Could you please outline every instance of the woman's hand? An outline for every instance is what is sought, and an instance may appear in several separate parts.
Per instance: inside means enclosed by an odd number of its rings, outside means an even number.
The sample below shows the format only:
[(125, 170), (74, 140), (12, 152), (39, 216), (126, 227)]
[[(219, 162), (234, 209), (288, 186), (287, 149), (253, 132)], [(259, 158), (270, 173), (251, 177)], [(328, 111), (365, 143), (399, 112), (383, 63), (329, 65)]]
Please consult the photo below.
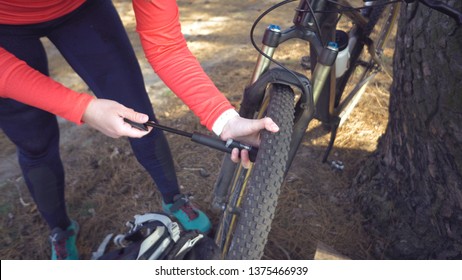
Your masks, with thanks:
[(134, 128), (123, 120), (125, 118), (140, 123), (144, 123), (148, 121), (149, 117), (145, 114), (136, 112), (132, 109), (126, 107), (116, 101), (105, 99), (95, 99), (90, 102), (85, 111), (82, 118), (83, 122), (96, 129), (106, 135), (113, 138), (118, 138), (122, 136), (126, 136), (136, 138), (142, 137), (150, 132), (151, 128), (148, 131), (144, 131)]
[[(237, 116), (228, 121), (219, 137), (223, 140), (233, 139), (252, 146), (258, 147), (261, 141), (260, 138), (260, 130), (265, 129), (274, 133), (278, 132), (279, 128), (275, 122), (271, 118), (267, 117), (260, 119), (247, 119)], [(249, 158), (248, 151), (244, 149), (239, 154), (239, 150), (237, 148), (232, 150), (231, 156), (231, 160), (237, 163), (240, 161), (243, 167), (246, 168), (250, 167), (250, 162)]]

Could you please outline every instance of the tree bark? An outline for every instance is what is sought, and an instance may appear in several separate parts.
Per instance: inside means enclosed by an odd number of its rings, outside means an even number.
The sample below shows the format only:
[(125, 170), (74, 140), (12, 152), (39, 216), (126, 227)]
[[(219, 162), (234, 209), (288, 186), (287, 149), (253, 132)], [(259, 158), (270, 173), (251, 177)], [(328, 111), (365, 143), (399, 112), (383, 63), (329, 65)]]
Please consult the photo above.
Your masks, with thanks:
[[(371, 257), (389, 259), (462, 259), (462, 27), (456, 28), (455, 22), (447, 16), (421, 5), (402, 5), (394, 57), (394, 81), (392, 85), (390, 98), (389, 121), (385, 134), (381, 137), (376, 153), (369, 159), (354, 181), (353, 186), (357, 195), (356, 203), (365, 219), (364, 226), (373, 239)], [(444, 0), (442, 1), (462, 11), (462, 2), (458, 0)]]

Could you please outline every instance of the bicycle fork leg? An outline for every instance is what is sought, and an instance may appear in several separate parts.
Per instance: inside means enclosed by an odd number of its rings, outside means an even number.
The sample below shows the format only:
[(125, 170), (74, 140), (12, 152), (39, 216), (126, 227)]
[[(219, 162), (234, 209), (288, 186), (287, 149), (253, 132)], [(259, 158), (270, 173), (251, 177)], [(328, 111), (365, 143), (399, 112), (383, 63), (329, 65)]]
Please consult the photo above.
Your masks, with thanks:
[[(281, 36), (281, 31), (279, 26), (271, 25), (265, 31), (262, 41), (262, 46), (260, 55), (258, 57), (250, 83), (250, 85), (256, 82), (265, 71), (269, 69), (270, 62), (275, 50), (279, 44), (279, 40)], [(228, 189), (231, 183), (237, 164), (232, 162), (229, 155), (225, 155), (222, 162), (219, 175), (214, 188), (214, 193), (212, 205), (212, 209), (223, 211), (227, 205), (224, 205), (228, 191)], [(248, 107), (244, 106), (241, 106), (240, 115), (247, 118), (253, 118), (257, 108), (242, 109)]]

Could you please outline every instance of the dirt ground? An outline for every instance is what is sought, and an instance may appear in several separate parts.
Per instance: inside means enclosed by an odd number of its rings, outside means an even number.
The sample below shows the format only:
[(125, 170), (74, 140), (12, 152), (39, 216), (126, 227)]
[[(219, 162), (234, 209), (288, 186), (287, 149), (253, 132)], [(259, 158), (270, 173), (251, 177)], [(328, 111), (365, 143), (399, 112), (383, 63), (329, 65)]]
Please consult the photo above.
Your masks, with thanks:
[[(354, 207), (354, 190), (349, 186), (363, 160), (376, 149), (377, 140), (386, 128), (388, 108), (388, 90), (391, 80), (390, 76), (381, 74), (369, 88), (361, 102), (345, 125), (340, 128), (330, 159), (342, 160), (346, 167), (341, 173), (320, 162), (329, 138), (316, 121), (312, 122), (283, 187), (276, 216), (263, 259), (313, 259), (318, 244), (325, 244), (350, 259), (370, 259), (369, 238), (362, 230), (361, 219)], [(126, 230), (125, 222), (132, 219), (135, 214), (160, 210), (160, 197), (152, 180), (135, 159), (126, 139), (111, 139), (86, 126), (78, 126), (60, 119), (61, 135), (61, 151), (66, 173), (67, 190), (66, 197), (70, 216), (78, 221), (81, 227), (78, 244), (82, 259), (89, 259), (107, 233), (121, 233)], [(256, 53), (249, 41), (249, 30), (254, 20), (263, 10), (280, 1), (274, 0), (227, 1), (223, 0), (179, 0), (182, 28), (191, 49), (220, 90), (238, 107), (243, 88), (249, 81)], [(17, 162), (14, 146), (0, 133), (0, 248), (0, 259), (49, 259), (50, 249), (47, 239), (49, 230), (40, 216), (25, 187)], [(180, 182), (184, 191), (192, 193), (196, 204), (217, 223), (218, 216), (208, 207), (223, 153), (196, 144), (183, 137), (167, 133)], [(178, 98), (158, 79), (145, 59), (136, 33), (131, 1), (113, 1), (120, 14), (135, 48), (144, 74), (147, 88), (158, 117), (163, 124), (184, 130), (207, 133), (198, 120)], [(87, 87), (64, 61), (51, 44), (44, 39), (49, 58), (52, 77), (76, 91), (89, 91)], [(277, 59), (300, 70), (299, 61), (306, 47), (304, 42), (293, 42), (275, 55)], [(268, 23), (277, 23), (283, 28), (291, 25), (293, 10), (296, 6), (292, 3), (265, 18), (257, 30), (262, 30)], [(388, 51), (387, 56), (390, 61), (392, 54)], [(256, 36), (259, 43), (260, 31)]]

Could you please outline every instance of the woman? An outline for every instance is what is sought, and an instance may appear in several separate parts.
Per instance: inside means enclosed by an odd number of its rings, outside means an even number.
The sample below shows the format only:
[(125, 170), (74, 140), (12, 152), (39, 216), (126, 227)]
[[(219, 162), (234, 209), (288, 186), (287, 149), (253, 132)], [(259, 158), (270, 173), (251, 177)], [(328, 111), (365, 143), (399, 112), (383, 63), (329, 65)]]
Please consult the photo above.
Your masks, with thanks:
[[(124, 122), (123, 117), (142, 124), (149, 119), (157, 121), (144, 85), (143, 78), (136, 57), (117, 12), (110, 0), (46, 0), (40, 1), (0, 0), (0, 127), (17, 147), (19, 162), (27, 185), (41, 214), (51, 229), (52, 259), (75, 259), (79, 256), (74, 242), (78, 231), (77, 223), (68, 218), (64, 197), (64, 172), (59, 153), (59, 130), (55, 114), (77, 124), (86, 124), (111, 137), (127, 136), (137, 159), (152, 177), (162, 195), (164, 211), (176, 217), (186, 230), (210, 231), (210, 221), (204, 213), (193, 206), (187, 198), (180, 193), (172, 159), (166, 138), (160, 130), (141, 131)], [(249, 120), (240, 117), (229, 102), (216, 88), (188, 49), (180, 28), (178, 8), (174, 0), (134, 0), (133, 5), (139, 34), (146, 57), (159, 77), (176, 93), (200, 119), (201, 123), (225, 140), (232, 138), (258, 146), (258, 133), (262, 128), (276, 133), (278, 127), (271, 119)], [(79, 93), (65, 87), (49, 78), (46, 54), (40, 41), (40, 37), (47, 37), (57, 48), (72, 67), (91, 89), (96, 97), (87, 93)], [(247, 152), (235, 149), (232, 154), (232, 160), (247, 166), (249, 161)]]

